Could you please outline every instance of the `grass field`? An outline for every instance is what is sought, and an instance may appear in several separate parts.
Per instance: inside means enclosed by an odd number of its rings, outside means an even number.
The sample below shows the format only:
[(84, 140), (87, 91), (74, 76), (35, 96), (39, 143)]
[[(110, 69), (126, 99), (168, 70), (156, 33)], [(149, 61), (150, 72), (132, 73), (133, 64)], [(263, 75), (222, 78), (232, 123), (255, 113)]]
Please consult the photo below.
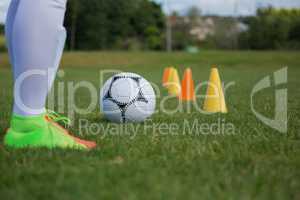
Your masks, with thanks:
[[(66, 199), (170, 199), (300, 199), (300, 100), (300, 52), (234, 52), (208, 51), (195, 55), (180, 53), (167, 54), (161, 53), (128, 53), (90, 52), (66, 53), (62, 63), (65, 74), (64, 81), (73, 81), (90, 80), (98, 89), (99, 85), (99, 70), (114, 69), (139, 73), (153, 83), (160, 84), (164, 66), (175, 65), (182, 72), (186, 66), (192, 67), (195, 83), (208, 80), (211, 64), (218, 64), (223, 82), (235, 81), (235, 85), (226, 94), (229, 113), (225, 115), (204, 115), (193, 109), (191, 113), (183, 111), (170, 115), (160, 112), (154, 115), (151, 123), (177, 123), (180, 128), (178, 134), (162, 134), (150, 131), (140, 132), (133, 138), (127, 135), (92, 135), (85, 132), (85, 138), (95, 140), (100, 145), (97, 149), (87, 153), (56, 150), (24, 150), (14, 151), (5, 149), (0, 142), (0, 195), (2, 199)], [(285, 66), (289, 67), (287, 89), (288, 87), (288, 132), (284, 134), (270, 128), (257, 119), (250, 109), (250, 93), (255, 84), (262, 78)], [(8, 126), (12, 100), (12, 84), (11, 73), (6, 54), (0, 54), (0, 130), (2, 134)], [(235, 134), (184, 135), (184, 119), (191, 123), (196, 119), (203, 123), (214, 123), (221, 119), (235, 126)], [(255, 102), (255, 108), (269, 117), (273, 117), (274, 94), (275, 86), (258, 93)], [(79, 117), (95, 123), (102, 123), (105, 127), (110, 125), (96, 109), (92, 114), (76, 116), (73, 131), (78, 132), (77, 124)], [(83, 108), (90, 99), (84, 91), (78, 91), (76, 100)], [(170, 99), (168, 107), (175, 107), (177, 99)]]

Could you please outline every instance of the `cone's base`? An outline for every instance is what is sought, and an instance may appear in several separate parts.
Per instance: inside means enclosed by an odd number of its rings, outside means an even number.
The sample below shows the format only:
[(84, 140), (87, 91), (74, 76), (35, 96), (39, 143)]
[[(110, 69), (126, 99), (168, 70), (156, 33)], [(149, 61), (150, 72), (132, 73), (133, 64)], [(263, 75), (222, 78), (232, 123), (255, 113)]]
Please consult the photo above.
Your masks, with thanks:
[(227, 114), (228, 112), (227, 108), (226, 110), (213, 109), (215, 110), (208, 109), (204, 109), (205, 112), (210, 113), (212, 114), (217, 113)]

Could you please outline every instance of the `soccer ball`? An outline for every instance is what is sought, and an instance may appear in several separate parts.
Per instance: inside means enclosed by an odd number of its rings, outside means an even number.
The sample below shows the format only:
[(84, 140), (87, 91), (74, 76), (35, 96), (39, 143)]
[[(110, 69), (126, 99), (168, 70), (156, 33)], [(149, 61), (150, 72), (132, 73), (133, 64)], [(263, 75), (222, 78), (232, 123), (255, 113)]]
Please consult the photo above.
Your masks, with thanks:
[(132, 122), (142, 122), (153, 114), (155, 110), (156, 101), (155, 97), (155, 93), (152, 86), (149, 82), (139, 75), (132, 73), (122, 73), (115, 75), (106, 82), (101, 90), (100, 95), (100, 106), (101, 110), (104, 114), (105, 118), (113, 122), (119, 123)]

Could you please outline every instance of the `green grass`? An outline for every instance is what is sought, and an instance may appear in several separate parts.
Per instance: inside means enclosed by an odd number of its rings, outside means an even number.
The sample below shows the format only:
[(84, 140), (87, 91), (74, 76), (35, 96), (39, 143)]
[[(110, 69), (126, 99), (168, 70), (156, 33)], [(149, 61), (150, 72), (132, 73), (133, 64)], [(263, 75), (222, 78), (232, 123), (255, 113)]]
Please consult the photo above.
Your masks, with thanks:
[[(184, 111), (169, 115), (160, 112), (154, 115), (151, 123), (177, 123), (180, 127), (178, 133), (183, 133), (183, 118), (192, 123), (196, 119), (203, 123), (215, 123), (220, 118), (235, 125), (235, 134), (211, 135), (167, 135), (149, 131), (140, 131), (134, 139), (127, 135), (95, 135), (85, 133), (85, 138), (97, 141), (99, 146), (96, 150), (87, 153), (56, 150), (24, 150), (14, 151), (5, 149), (0, 143), (0, 196), (4, 199), (115, 199), (277, 199), (300, 199), (300, 116), (299, 112), (300, 106), (300, 52), (234, 52), (208, 51), (195, 55), (180, 53), (166, 54), (162, 53), (82, 52), (65, 54), (62, 65), (66, 73), (63, 81), (73, 81), (90, 80), (97, 88), (100, 87), (98, 75), (100, 70), (112, 68), (139, 73), (152, 82), (160, 85), (163, 67), (174, 64), (182, 73), (185, 66), (192, 67), (195, 83), (207, 81), (211, 64), (218, 64), (223, 82), (235, 81), (236, 85), (229, 89), (226, 96), (229, 111), (228, 115), (204, 115), (193, 109), (191, 113)], [(283, 134), (266, 126), (255, 117), (250, 108), (250, 94), (253, 87), (260, 79), (285, 66), (289, 67), (289, 83), (285, 86), (289, 89), (288, 110), (288, 132)], [(0, 130), (2, 134), (8, 126), (12, 101), (12, 80), (7, 55), (0, 53)], [(272, 117), (273, 93), (275, 87), (259, 93), (255, 102), (255, 108), (268, 116)], [(76, 116), (73, 131), (77, 131), (78, 119), (83, 118), (95, 123), (102, 123), (105, 127), (110, 125), (96, 109), (92, 114)], [(78, 91), (76, 101), (83, 107), (87, 105), (89, 99), (84, 91)], [(176, 106), (177, 101), (173, 99), (168, 102), (168, 107)], [(204, 89), (198, 93), (205, 93)]]

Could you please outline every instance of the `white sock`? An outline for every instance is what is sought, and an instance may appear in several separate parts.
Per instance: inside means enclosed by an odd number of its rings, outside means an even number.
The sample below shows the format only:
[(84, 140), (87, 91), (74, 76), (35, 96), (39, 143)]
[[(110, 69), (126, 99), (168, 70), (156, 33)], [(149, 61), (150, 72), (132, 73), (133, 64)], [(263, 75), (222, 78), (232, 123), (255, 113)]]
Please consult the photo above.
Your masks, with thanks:
[(13, 0), (10, 5), (6, 25), (6, 35), (8, 42), (8, 47), (12, 65), (13, 65), (13, 71), (15, 84), (13, 113), (18, 115), (25, 116), (32, 116), (41, 114), (45, 112), (45, 107), (47, 96), (50, 91), (54, 81), (61, 57), (66, 37), (66, 33), (63, 24), (64, 17), (66, 6), (66, 0)]

